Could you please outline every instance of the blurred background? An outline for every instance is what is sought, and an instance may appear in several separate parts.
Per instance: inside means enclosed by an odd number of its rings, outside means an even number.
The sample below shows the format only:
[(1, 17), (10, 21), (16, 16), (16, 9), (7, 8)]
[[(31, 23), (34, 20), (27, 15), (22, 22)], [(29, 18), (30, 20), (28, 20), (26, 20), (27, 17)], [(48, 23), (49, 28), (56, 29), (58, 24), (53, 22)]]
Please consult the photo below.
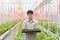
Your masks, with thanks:
[[(60, 8), (59, 10), (60, 3), (59, 0), (48, 0), (50, 1), (42, 0), (37, 0), (39, 1), (35, 0), (30, 0), (32, 1), (28, 0), (0, 0), (0, 23), (3, 23), (10, 20), (10, 21), (13, 20), (20, 19), (24, 19), (25, 15), (26, 16), (27, 9), (28, 11), (29, 9), (33, 10), (35, 14), (35, 19), (36, 17), (37, 16), (42, 19), (43, 16), (43, 19), (46, 18), (52, 21), (56, 22), (56, 20), (59, 24), (60, 17), (59, 14), (60, 16), (59, 12)], [(21, 18), (22, 16), (23, 18)], [(37, 14), (37, 15), (36, 16), (36, 14)]]
[[(51, 37), (53, 35), (55, 36), (54, 34), (58, 35), (58, 38), (55, 39), (58, 39), (60, 37), (60, 0), (0, 0), (0, 33), (1, 35), (4, 34), (7, 31), (13, 27), (10, 27), (12, 25), (14, 27), (15, 24), (17, 24), (19, 21), (21, 25), (20, 26), (18, 25), (17, 26), (19, 26), (19, 28), (21, 28), (21, 26), (24, 20), (26, 20), (27, 19), (27, 13), (26, 13), (28, 10), (33, 10), (34, 11), (34, 19), (38, 20), (40, 26), (41, 26), (46, 29), (46, 32), (47, 32), (47, 30), (49, 30), (48, 34), (51, 34)], [(17, 38), (15, 37), (15, 39), (14, 40), (21, 40), (20, 37), (17, 37)], [(19, 32), (17, 31), (18, 33), (17, 33), (17, 36), (19, 34), (19, 35), (22, 35), (21, 32), (19, 31)], [(4, 39), (8, 40), (8, 38), (7, 37), (9, 37), (7, 36), (6, 38), (4, 37)], [(13, 37), (12, 38), (10, 36), (11, 40), (12, 40)], [(43, 38), (38, 40), (43, 40)], [(19, 29), (20, 31), (21, 29)], [(45, 32), (44, 30), (43, 32)], [(42, 31), (42, 28), (41, 28)], [(13, 32), (10, 32), (13, 33)], [(51, 33), (51, 32), (53, 32)], [(14, 29), (15, 30), (15, 29)], [(17, 30), (18, 30), (18, 29)], [(12, 30), (13, 31), (13, 30)], [(20, 34), (19, 33), (20, 33)], [(41, 33), (42, 34), (42, 33)], [(41, 35), (40, 35), (41, 36)], [(47, 40), (47, 39), (46, 40)], [(53, 39), (54, 40), (54, 39)]]

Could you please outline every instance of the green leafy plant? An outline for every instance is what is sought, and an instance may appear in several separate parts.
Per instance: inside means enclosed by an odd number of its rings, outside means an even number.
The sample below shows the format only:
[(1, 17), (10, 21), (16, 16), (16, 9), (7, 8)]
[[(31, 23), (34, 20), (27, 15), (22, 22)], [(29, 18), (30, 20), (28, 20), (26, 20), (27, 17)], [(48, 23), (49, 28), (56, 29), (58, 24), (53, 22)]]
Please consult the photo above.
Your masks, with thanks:
[(57, 31), (57, 28), (55, 24), (51, 24), (50, 27), (50, 31), (54, 33), (58, 32)]
[(4, 33), (12, 27), (19, 21), (17, 20), (9, 22), (8, 22), (0, 25), (0, 35)]

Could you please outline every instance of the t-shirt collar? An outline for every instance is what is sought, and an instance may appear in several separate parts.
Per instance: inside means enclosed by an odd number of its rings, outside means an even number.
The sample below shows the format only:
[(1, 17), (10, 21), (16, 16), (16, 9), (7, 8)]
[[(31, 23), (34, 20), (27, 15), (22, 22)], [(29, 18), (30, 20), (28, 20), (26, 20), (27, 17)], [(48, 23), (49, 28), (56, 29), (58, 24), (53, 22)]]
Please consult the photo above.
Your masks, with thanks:
[(28, 22), (32, 22), (31, 23), (35, 21), (33, 20), (29, 21), (28, 19)]

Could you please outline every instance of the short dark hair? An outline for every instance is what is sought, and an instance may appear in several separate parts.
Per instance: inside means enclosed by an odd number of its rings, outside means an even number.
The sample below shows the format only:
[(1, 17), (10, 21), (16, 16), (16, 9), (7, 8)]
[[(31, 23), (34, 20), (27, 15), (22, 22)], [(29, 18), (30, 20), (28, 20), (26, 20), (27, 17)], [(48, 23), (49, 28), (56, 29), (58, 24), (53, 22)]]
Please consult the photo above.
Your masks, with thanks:
[(29, 14), (33, 14), (33, 11), (32, 10), (28, 10), (27, 12), (27, 16)]

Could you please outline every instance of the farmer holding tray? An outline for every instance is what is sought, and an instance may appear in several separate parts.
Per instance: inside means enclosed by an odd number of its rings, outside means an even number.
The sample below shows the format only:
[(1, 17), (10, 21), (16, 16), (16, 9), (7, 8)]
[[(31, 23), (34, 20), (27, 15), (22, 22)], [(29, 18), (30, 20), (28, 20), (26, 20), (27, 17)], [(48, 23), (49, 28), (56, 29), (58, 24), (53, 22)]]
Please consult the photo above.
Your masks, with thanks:
[[(27, 14), (28, 18), (28, 20), (26, 20), (23, 22), (23, 26), (22, 29), (32, 29), (30, 30), (34, 29), (38, 29), (38, 22), (35, 20), (33, 20), (33, 11), (32, 10), (28, 10)], [(37, 40), (36, 37), (36, 33), (35, 32), (33, 33), (23, 33), (23, 37), (22, 40)]]

